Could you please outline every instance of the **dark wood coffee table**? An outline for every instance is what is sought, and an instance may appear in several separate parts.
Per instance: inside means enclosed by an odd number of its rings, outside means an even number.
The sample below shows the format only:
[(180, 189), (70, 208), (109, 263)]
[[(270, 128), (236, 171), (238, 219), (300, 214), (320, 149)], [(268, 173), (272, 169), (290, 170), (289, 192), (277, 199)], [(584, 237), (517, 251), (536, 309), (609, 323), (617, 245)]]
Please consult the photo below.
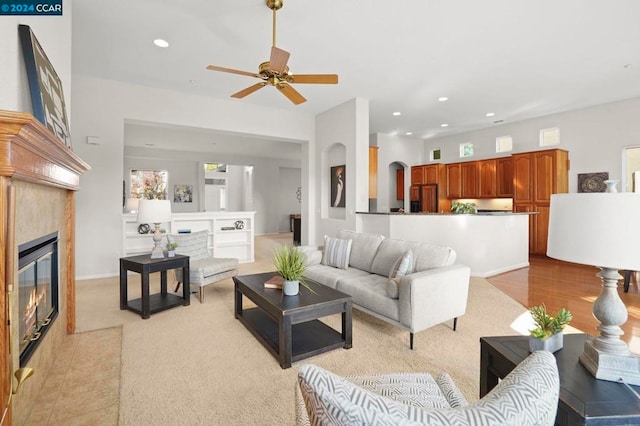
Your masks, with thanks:
[[(578, 360), (583, 350), (584, 342), (592, 336), (585, 334), (565, 334), (563, 348), (554, 353), (557, 362), (560, 380), (560, 394), (555, 425), (640, 425), (640, 387), (613, 382), (595, 379)], [(481, 337), (480, 397), (484, 396), (519, 363), (529, 355), (528, 344), (528, 336), (503, 336), (499, 337)]]
[[(350, 349), (352, 345), (352, 300), (351, 296), (306, 279), (306, 284), (314, 290), (315, 294), (301, 284), (299, 294), (295, 296), (285, 296), (281, 290), (264, 288), (264, 282), (277, 274), (272, 272), (252, 275), (237, 276), (233, 278), (235, 285), (235, 316), (265, 347), (279, 362), (282, 368), (290, 368), (293, 362), (338, 348)], [(338, 331), (317, 319), (338, 313), (342, 313), (342, 331)], [(243, 309), (243, 295), (255, 304), (254, 308)]]

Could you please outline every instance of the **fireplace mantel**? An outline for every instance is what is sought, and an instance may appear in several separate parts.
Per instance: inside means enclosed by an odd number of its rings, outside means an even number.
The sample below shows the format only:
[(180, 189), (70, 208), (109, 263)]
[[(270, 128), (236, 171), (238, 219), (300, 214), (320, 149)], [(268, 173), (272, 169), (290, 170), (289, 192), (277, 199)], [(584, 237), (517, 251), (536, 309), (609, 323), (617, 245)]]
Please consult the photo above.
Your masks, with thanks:
[[(48, 129), (30, 114), (26, 113), (0, 110), (0, 223), (0, 307), (0, 347), (0, 415), (6, 414), (5, 424), (23, 424), (34, 406), (39, 391), (53, 365), (53, 359), (60, 349), (64, 333), (75, 333), (75, 192), (80, 189), (79, 183), (81, 174), (91, 168)], [(11, 396), (13, 374), (19, 366), (17, 333), (12, 331), (18, 324), (16, 310), (18, 299), (17, 285), (18, 271), (18, 244), (54, 231), (60, 231), (59, 272), (59, 290), (63, 295), (64, 306), (60, 312), (58, 318), (31, 357), (28, 364), (36, 371), (31, 380), (22, 386), (19, 394)], [(9, 313), (14, 320), (10, 322)]]
[(90, 169), (89, 165), (81, 159), (48, 129), (30, 114), (17, 112), (0, 110), (0, 176), (8, 177), (17, 179), (74, 190), (79, 190), (79, 176)]

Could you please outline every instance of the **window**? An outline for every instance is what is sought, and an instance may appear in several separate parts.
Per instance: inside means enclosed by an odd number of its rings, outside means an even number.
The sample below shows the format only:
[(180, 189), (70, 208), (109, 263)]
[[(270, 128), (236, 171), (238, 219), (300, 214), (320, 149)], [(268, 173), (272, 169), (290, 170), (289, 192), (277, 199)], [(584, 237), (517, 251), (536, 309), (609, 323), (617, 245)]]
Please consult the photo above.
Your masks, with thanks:
[(464, 143), (460, 144), (460, 157), (469, 157), (473, 156), (473, 143)]
[(227, 170), (227, 166), (226, 164), (208, 163), (204, 163), (204, 169), (205, 173), (210, 172), (226, 172)]
[(496, 138), (496, 152), (499, 153), (504, 152), (508, 152), (512, 151), (513, 147), (513, 141), (511, 136), (502, 136)]
[(431, 152), (430, 153), (430, 160), (432, 161), (441, 159), (441, 152), (440, 148), (429, 151)]
[(131, 170), (130, 179), (130, 198), (150, 199), (154, 199), (167, 200), (168, 172), (159, 170)]
[(560, 143), (559, 136), (559, 128), (550, 128), (548, 129), (544, 129), (540, 130), (540, 137), (539, 135), (540, 140), (539, 144), (541, 147), (544, 146), (558, 145)]

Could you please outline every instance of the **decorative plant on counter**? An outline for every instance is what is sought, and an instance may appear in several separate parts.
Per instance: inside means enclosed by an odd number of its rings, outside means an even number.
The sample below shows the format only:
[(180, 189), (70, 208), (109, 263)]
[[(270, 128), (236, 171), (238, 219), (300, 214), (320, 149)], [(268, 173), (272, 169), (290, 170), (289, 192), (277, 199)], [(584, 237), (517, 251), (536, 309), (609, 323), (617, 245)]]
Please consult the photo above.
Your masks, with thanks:
[(536, 327), (530, 330), (529, 345), (529, 350), (533, 352), (537, 350), (545, 350), (553, 352), (563, 348), (563, 335), (562, 331), (567, 324), (571, 321), (572, 315), (569, 311), (563, 308), (554, 315), (548, 315), (545, 304), (539, 306), (535, 306), (529, 309), (529, 311), (535, 323)]
[(536, 327), (530, 331), (531, 336), (541, 339), (545, 339), (561, 332), (564, 328), (572, 319), (572, 315), (567, 309), (563, 308), (553, 316), (549, 315), (546, 310), (546, 307), (543, 303), (543, 305), (531, 307), (529, 310), (535, 323)]
[(306, 265), (306, 257), (304, 253), (293, 246), (289, 245), (285, 245), (275, 249), (273, 256), (274, 265), (276, 270), (284, 279), (283, 288), (284, 295), (294, 295), (298, 294), (300, 283), (312, 292), (316, 294), (309, 286), (304, 283), (303, 279), (303, 275)]
[(457, 202), (457, 201), (452, 203), (452, 207), (451, 209), (452, 213), (459, 214), (476, 214), (477, 212), (477, 207), (475, 203), (471, 202), (464, 203), (462, 202)]

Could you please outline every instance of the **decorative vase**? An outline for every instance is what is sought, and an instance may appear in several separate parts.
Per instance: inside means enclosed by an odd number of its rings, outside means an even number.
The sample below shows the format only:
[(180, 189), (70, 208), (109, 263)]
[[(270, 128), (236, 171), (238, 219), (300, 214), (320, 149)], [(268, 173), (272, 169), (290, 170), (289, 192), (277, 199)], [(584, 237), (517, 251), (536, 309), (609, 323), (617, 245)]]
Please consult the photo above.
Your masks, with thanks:
[(168, 257), (175, 257), (176, 253), (175, 250), (170, 250), (166, 253), (168, 253)]
[(283, 291), (284, 295), (289, 296), (293, 296), (298, 294), (299, 292), (299, 281), (294, 281), (284, 280), (283, 285)]
[(540, 339), (532, 336), (529, 337), (529, 351), (532, 352), (540, 350), (548, 351), (553, 353), (563, 348), (563, 333), (559, 332), (549, 337), (544, 339)]

